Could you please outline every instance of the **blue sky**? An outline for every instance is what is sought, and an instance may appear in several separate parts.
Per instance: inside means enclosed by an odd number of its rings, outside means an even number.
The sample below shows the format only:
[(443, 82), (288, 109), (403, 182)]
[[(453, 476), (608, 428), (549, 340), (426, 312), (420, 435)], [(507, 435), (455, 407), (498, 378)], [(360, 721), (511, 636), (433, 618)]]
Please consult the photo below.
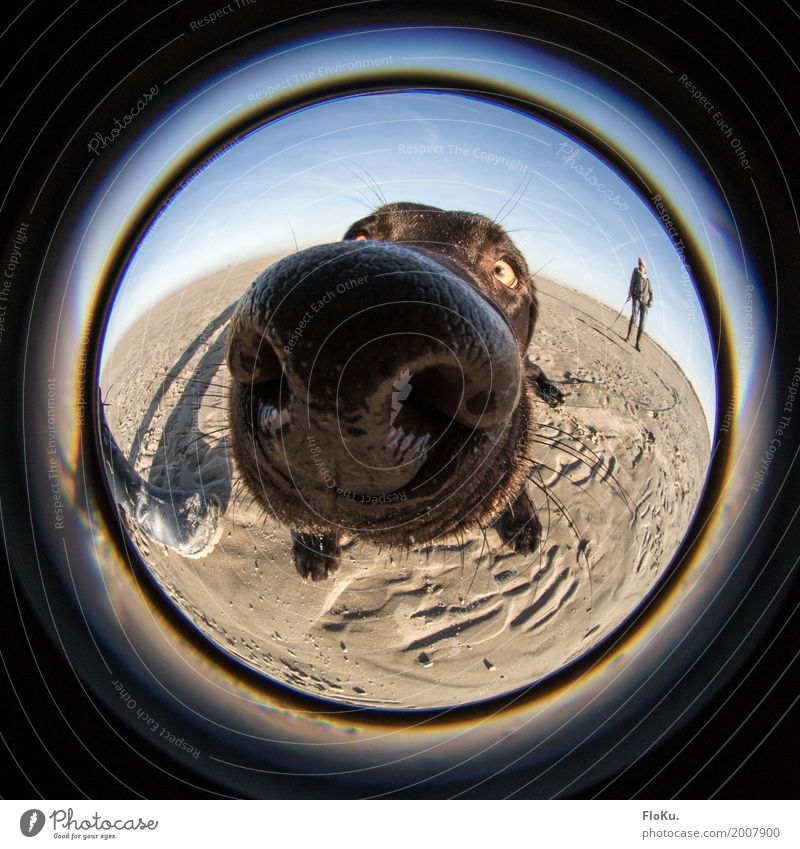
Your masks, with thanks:
[[(542, 275), (588, 294), (618, 310), (625, 300), (631, 271), (639, 255), (646, 259), (657, 298), (648, 318), (648, 332), (680, 364), (695, 387), (710, 423), (715, 420), (714, 375), (711, 349), (700, 302), (675, 248), (651, 211), (618, 175), (597, 157), (548, 125), (497, 105), (449, 94), (399, 93), (348, 98), (306, 109), (266, 126), (216, 158), (171, 201), (136, 254), (126, 274), (109, 326), (109, 347), (155, 302), (199, 277), (240, 261), (294, 250), (294, 238), (301, 247), (338, 240), (349, 225), (377, 203), (366, 173), (389, 201), (411, 200), (451, 209), (465, 209), (501, 218), (534, 269), (542, 267)], [(512, 210), (509, 198), (519, 199)]]

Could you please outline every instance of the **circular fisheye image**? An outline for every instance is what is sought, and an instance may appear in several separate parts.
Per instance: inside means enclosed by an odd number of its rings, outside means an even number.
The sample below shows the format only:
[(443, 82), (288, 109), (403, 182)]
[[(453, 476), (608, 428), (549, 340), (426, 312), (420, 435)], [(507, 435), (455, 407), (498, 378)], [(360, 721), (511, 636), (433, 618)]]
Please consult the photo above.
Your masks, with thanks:
[(535, 684), (586, 654), (636, 611), (664, 576), (687, 533), (704, 489), (717, 413), (713, 355), (705, 318), (680, 242), (619, 173), (586, 147), (549, 124), (499, 104), (455, 94), (409, 91), (332, 99), (267, 123), (206, 161), (166, 200), (128, 262), (107, 321), (100, 372), (102, 438), (108, 485), (128, 535), (163, 595), (208, 642), (259, 676), (302, 693), (350, 707), (421, 710), (473, 704)]

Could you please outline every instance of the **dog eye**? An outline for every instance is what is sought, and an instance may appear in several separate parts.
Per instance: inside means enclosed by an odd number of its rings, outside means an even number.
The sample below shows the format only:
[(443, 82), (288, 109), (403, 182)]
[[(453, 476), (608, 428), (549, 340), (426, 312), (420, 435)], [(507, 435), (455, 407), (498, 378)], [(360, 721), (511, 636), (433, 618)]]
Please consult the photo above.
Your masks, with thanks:
[(493, 273), (496, 279), (508, 288), (515, 288), (518, 283), (517, 277), (513, 269), (507, 261), (499, 260), (494, 264)]

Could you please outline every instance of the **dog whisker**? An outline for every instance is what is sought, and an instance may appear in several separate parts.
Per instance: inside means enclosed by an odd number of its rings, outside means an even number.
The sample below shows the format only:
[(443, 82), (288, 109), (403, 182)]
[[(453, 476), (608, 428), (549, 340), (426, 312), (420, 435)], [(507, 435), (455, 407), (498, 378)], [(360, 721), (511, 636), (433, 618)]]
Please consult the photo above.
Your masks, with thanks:
[[(504, 204), (498, 212), (493, 220), (497, 225), (502, 225), (504, 220), (506, 220), (519, 203), (529, 188), (532, 178), (532, 173), (528, 172), (523, 177), (512, 195)], [(503, 214), (509, 204), (511, 204), (510, 208)]]
[[(379, 185), (377, 182), (361, 163), (354, 160), (345, 163), (350, 167), (355, 167), (361, 170), (364, 176), (362, 180), (369, 189), (373, 191), (378, 201), (378, 206), (385, 206), (388, 202)], [(351, 171), (357, 177), (355, 173)]]

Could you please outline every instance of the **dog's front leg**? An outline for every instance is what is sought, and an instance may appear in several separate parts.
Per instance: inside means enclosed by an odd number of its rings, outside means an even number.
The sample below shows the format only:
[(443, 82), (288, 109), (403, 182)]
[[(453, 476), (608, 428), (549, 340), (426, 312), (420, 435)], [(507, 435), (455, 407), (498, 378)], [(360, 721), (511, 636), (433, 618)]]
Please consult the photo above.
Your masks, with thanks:
[(507, 508), (494, 525), (495, 529), (505, 544), (517, 553), (529, 554), (537, 548), (541, 537), (542, 527), (531, 501), (524, 490), (519, 497)]
[(304, 579), (310, 578), (314, 581), (326, 578), (336, 571), (340, 563), (341, 549), (338, 536), (334, 534), (316, 534), (299, 532), (292, 529), (293, 553), (295, 567)]
[(526, 357), (525, 364), (525, 372), (528, 379), (536, 385), (545, 401), (551, 406), (555, 407), (563, 404), (565, 397), (555, 384), (547, 378), (540, 366)]

